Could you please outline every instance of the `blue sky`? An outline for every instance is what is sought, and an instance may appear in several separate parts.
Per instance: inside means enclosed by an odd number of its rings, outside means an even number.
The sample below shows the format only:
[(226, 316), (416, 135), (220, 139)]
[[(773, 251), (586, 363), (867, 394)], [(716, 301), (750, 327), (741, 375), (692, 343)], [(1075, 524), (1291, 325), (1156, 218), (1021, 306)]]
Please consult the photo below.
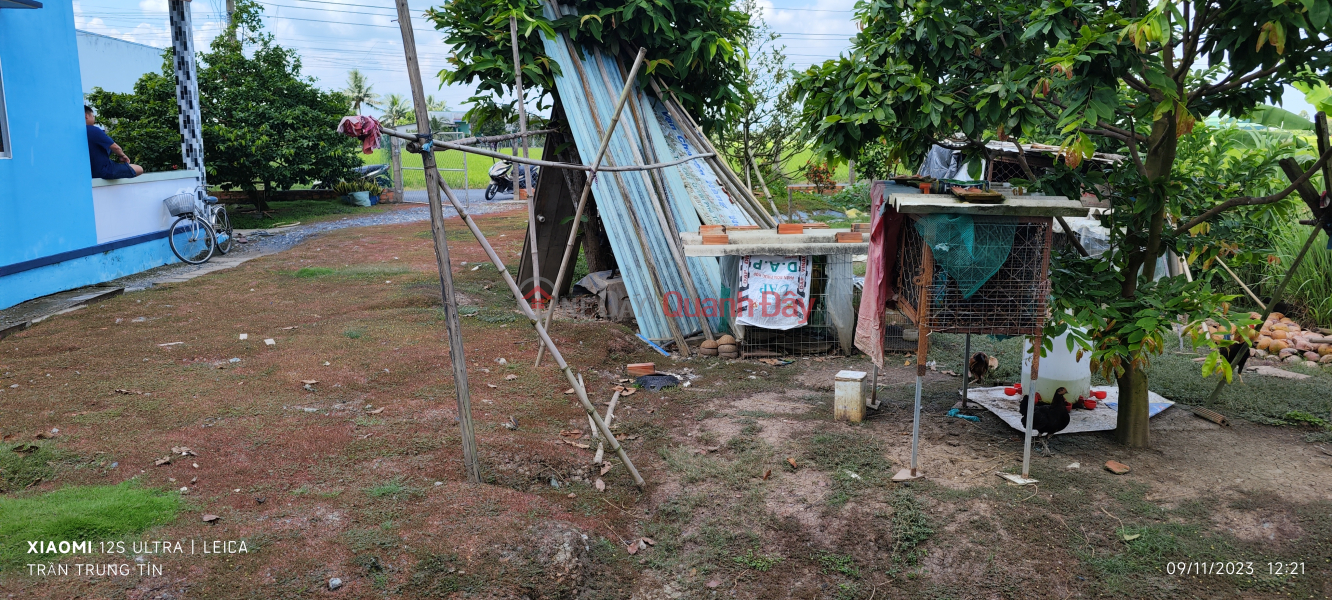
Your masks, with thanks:
[[(348, 70), (358, 68), (369, 77), (376, 93), (410, 95), (394, 6), (390, 0), (263, 0), (265, 25), (280, 44), (300, 51), (305, 73), (317, 79), (320, 86), (335, 90), (344, 86)], [(770, 29), (782, 35), (781, 41), (796, 69), (835, 57), (846, 49), (857, 28), (851, 20), (854, 0), (758, 0)], [(170, 44), (167, 15), (167, 0), (74, 0), (77, 28), (162, 48)], [(426, 92), (449, 103), (450, 108), (459, 109), (473, 91), (464, 85), (438, 89), (435, 74), (447, 64), (448, 49), (430, 23), (420, 16), (433, 3), (422, 0), (411, 1), (423, 78), (427, 84)], [(197, 48), (204, 48), (222, 30), (225, 19), (225, 0), (195, 0), (191, 1)], [(1299, 92), (1288, 88), (1282, 105), (1293, 112), (1313, 111)]]

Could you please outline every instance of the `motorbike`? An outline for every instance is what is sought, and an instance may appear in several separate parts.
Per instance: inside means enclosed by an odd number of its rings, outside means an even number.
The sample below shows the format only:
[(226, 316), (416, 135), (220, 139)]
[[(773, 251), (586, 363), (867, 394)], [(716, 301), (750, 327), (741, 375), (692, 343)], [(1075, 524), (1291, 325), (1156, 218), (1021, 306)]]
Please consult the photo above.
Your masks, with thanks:
[[(509, 193), (513, 191), (513, 182), (511, 178), (513, 163), (509, 161), (500, 161), (493, 165), (488, 172), (491, 182), (487, 187), (484, 194), (485, 200), (490, 201), (500, 192)], [(532, 176), (532, 189), (540, 177), (540, 167), (534, 166), (520, 166), (519, 171), (519, 187), (528, 187), (526, 178), (529, 171)]]

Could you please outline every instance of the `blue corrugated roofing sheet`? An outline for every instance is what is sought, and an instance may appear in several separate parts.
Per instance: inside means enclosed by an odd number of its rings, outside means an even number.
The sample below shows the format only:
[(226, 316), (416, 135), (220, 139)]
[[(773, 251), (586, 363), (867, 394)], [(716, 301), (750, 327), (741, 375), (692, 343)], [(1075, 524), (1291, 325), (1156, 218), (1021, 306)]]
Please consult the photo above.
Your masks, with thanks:
[[(593, 194), (627, 289), (641, 333), (649, 339), (660, 341), (672, 340), (661, 299), (670, 297), (672, 306), (689, 297), (682, 277), (690, 276), (702, 298), (719, 298), (720, 274), (715, 258), (686, 257), (687, 273), (680, 273), (671, 251), (677, 237), (662, 227), (669, 214), (655, 210), (647, 172), (602, 173), (593, 180)], [(590, 164), (600, 145), (597, 123), (607, 126), (626, 77), (614, 59), (593, 47), (579, 52), (588, 81), (581, 81), (566, 37), (543, 38), (547, 56), (559, 64), (561, 73), (555, 81), (581, 159)], [(683, 232), (697, 231), (702, 222), (733, 225), (752, 225), (752, 220), (730, 200), (718, 182), (718, 176), (702, 158), (659, 170), (676, 222), (665, 224)], [(661, 104), (638, 89), (632, 98), (658, 161), (665, 162), (702, 152), (687, 141)], [(637, 126), (629, 106), (625, 108), (608, 149), (606, 163), (621, 166), (646, 163), (639, 158)], [(677, 324), (686, 336), (702, 330), (696, 318), (678, 317)], [(646, 266), (651, 255), (663, 287), (658, 290)], [(633, 225), (635, 216), (647, 241), (647, 254)], [(547, 17), (553, 17), (553, 10), (546, 4)]]

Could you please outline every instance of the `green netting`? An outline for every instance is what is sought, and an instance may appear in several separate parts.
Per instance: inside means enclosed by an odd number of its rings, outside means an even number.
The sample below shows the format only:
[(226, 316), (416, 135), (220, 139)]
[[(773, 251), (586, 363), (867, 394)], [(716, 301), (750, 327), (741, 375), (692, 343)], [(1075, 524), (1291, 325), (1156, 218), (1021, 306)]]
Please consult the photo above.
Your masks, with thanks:
[(975, 223), (970, 215), (950, 214), (933, 214), (918, 219), (915, 223), (916, 229), (932, 252), (935, 262), (942, 272), (956, 281), (964, 299), (968, 299), (988, 281), (1003, 265), (1011, 252), (1017, 225), (1016, 221), (1000, 223)]

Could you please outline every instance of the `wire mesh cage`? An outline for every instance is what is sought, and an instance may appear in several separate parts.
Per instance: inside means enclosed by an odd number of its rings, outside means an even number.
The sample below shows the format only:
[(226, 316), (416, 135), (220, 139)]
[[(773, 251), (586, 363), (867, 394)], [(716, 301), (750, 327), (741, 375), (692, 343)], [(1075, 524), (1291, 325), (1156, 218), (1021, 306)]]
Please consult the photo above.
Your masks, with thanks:
[(811, 262), (810, 298), (808, 324), (793, 329), (783, 330), (768, 329), (754, 326), (746, 326), (744, 337), (740, 344), (741, 351), (745, 357), (799, 356), (835, 354), (842, 352), (837, 328), (833, 324), (828, 295), (828, 261), (826, 256), (813, 256)]
[(950, 273), (925, 252), (925, 240), (915, 226), (904, 226), (898, 268), (899, 310), (918, 325), (923, 291), (927, 300), (925, 325), (931, 332), (1033, 335), (1041, 331), (1047, 312), (1049, 251), (1051, 243), (1051, 220), (1047, 218), (1001, 217), (978, 217), (973, 218), (975, 251), (1000, 250), (1007, 245), (1007, 232), (1011, 231), (1011, 248), (1001, 266), (967, 298), (958, 277), (966, 281), (966, 274)]

